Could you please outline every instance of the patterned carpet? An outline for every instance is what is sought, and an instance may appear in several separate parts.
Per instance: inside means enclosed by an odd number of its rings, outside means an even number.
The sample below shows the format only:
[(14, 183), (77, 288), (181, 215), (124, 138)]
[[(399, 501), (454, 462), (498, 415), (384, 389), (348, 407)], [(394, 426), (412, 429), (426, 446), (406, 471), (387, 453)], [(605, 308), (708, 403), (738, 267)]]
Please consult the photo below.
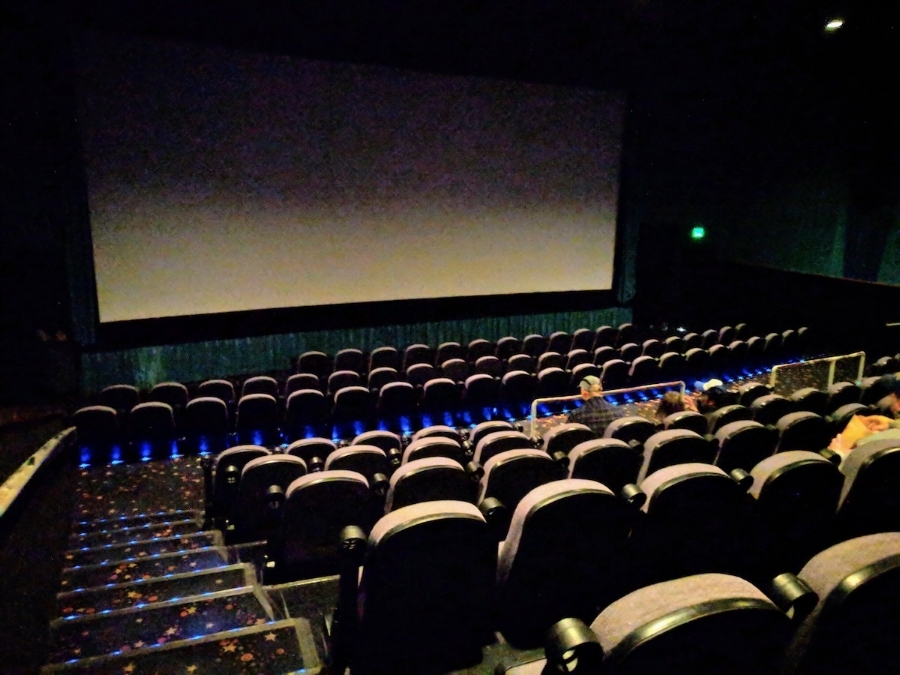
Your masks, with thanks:
[(200, 456), (175, 458), (167, 460), (84, 469), (80, 471), (79, 501), (76, 510), (76, 521), (116, 518), (190, 509), (203, 509), (203, 476)]

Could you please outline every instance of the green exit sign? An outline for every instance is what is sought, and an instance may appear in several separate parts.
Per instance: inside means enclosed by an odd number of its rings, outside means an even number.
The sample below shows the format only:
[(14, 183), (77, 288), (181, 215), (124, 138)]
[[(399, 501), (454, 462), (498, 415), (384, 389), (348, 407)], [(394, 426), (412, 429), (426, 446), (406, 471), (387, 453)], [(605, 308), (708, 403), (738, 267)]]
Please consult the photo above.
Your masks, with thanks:
[(691, 239), (696, 240), (702, 240), (706, 234), (706, 229), (702, 226), (696, 226), (692, 228), (690, 233)]

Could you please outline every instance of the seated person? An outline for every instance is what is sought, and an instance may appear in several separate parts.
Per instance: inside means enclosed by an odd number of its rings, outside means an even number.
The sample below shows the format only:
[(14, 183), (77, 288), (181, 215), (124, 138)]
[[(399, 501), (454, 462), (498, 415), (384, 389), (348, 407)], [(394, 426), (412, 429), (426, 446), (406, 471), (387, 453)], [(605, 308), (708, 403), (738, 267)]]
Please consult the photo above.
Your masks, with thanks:
[(593, 430), (598, 436), (602, 437), (606, 427), (613, 421), (626, 415), (624, 411), (609, 403), (603, 398), (601, 384), (598, 377), (589, 374), (580, 383), (581, 396), (584, 401), (583, 405), (569, 414), (567, 421), (584, 424)]
[(698, 411), (694, 400), (685, 396), (677, 391), (670, 391), (665, 394), (659, 402), (656, 412), (656, 418), (661, 422), (667, 417), (672, 414), (686, 410)]
[(883, 437), (895, 437), (900, 435), (900, 419), (895, 418), (900, 409), (900, 374), (895, 373), (882, 376), (878, 383), (891, 392), (886, 397), (890, 402), (889, 410), (895, 417), (893, 418), (881, 415), (872, 415), (868, 416), (856, 415), (852, 418), (843, 431), (834, 438), (828, 447), (845, 458), (856, 445), (876, 440)]
[(709, 381), (696, 383), (696, 386), (701, 392), (697, 402), (697, 410), (704, 414), (712, 413), (721, 407), (729, 404), (732, 397), (725, 388), (723, 382), (718, 379), (710, 379)]

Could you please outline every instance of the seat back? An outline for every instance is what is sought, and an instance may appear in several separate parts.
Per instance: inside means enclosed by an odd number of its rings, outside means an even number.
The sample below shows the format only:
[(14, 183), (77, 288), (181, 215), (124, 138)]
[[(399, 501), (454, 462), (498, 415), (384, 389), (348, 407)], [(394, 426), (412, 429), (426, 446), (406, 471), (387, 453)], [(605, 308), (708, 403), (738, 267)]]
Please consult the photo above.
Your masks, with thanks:
[(595, 335), (592, 350), (596, 353), (597, 348), (606, 347), (614, 348), (616, 346), (618, 335), (617, 329), (611, 326), (600, 326), (595, 331)]
[(235, 540), (243, 542), (266, 540), (272, 535), (278, 520), (273, 517), (268, 490), (273, 486), (278, 486), (284, 493), (293, 481), (307, 474), (307, 464), (297, 456), (277, 454), (259, 457), (246, 463), (241, 472), (238, 490), (239, 494), (239, 509), (237, 513), (236, 534)]
[(474, 367), (474, 373), (479, 374), (486, 374), (496, 378), (502, 377), (503, 373), (503, 365), (501, 360), (491, 354), (479, 357), (475, 362)]
[(845, 477), (839, 502), (838, 523), (839, 534), (845, 538), (880, 532), (900, 531), (900, 441), (892, 438), (871, 440), (854, 448), (842, 463), (840, 468)]
[(288, 446), (285, 450), (285, 454), (297, 457), (303, 459), (306, 464), (309, 468), (313, 468), (313, 461), (316, 457), (324, 463), (337, 449), (336, 444), (332, 441), (328, 439), (319, 437), (312, 437), (295, 441)]
[(641, 355), (658, 359), (665, 353), (666, 349), (665, 345), (657, 339), (647, 339), (642, 344)]
[(588, 480), (566, 479), (544, 484), (530, 491), (519, 503), (514, 512), (508, 534), (500, 549), (497, 580), (497, 599), (501, 632), (515, 646), (539, 646), (548, 629), (556, 622), (567, 617), (577, 617), (588, 623), (596, 613), (596, 608), (604, 606), (625, 591), (626, 547), (631, 521), (625, 505), (605, 486)]
[(642, 348), (634, 342), (629, 342), (622, 345), (618, 348), (619, 358), (629, 364), (641, 356)]
[(585, 328), (579, 328), (574, 331), (572, 335), (572, 341), (570, 350), (582, 349), (590, 354), (592, 352), (595, 333), (591, 329)]
[(103, 389), (98, 395), (97, 400), (98, 405), (109, 407), (115, 409), (121, 416), (127, 416), (131, 409), (140, 402), (140, 395), (138, 389), (131, 385), (120, 384), (109, 386)]
[(320, 382), (326, 382), (333, 369), (332, 359), (322, 351), (307, 351), (299, 356), (297, 364), (297, 373), (311, 373), (316, 375)]
[(621, 359), (616, 358), (607, 361), (603, 364), (600, 378), (601, 380), (601, 385), (604, 390), (612, 390), (624, 388), (627, 384), (629, 368), (627, 364)]
[(534, 449), (531, 441), (524, 433), (513, 430), (500, 430), (482, 435), (475, 446), (474, 461), (484, 466), (492, 457), (503, 452), (516, 449)]
[(399, 371), (400, 365), (400, 357), (397, 349), (391, 346), (382, 346), (373, 350), (370, 354), (368, 371), (371, 372), (376, 369), (384, 367), (392, 368)]
[(632, 386), (636, 386), (654, 383), (660, 381), (659, 368), (657, 359), (648, 355), (644, 355), (636, 358), (633, 362), (629, 371), (629, 381)]
[(378, 430), (363, 433), (358, 435), (351, 441), (351, 445), (368, 445), (377, 447), (387, 453), (393, 450), (400, 450), (402, 447), (402, 439), (396, 434), (388, 431)]
[(363, 475), (370, 482), (377, 473), (387, 476), (390, 472), (386, 455), (384, 451), (374, 446), (358, 445), (352, 445), (337, 450), (330, 454), (325, 463), (325, 471), (343, 470), (353, 472)]
[(737, 404), (726, 405), (708, 414), (707, 416), (709, 423), (709, 433), (714, 434), (722, 427), (733, 422), (753, 419), (753, 411), (745, 406)]
[(805, 411), (814, 413), (821, 416), (825, 416), (828, 402), (828, 395), (824, 392), (811, 386), (794, 391), (789, 398), (794, 404), (794, 410), (797, 412)]
[(418, 343), (407, 346), (404, 351), (402, 369), (406, 373), (410, 367), (420, 364), (426, 364), (430, 365), (433, 361), (431, 348), (425, 344)]
[(279, 421), (278, 406), (276, 398), (268, 394), (250, 394), (242, 397), (238, 402), (235, 426), (240, 442), (251, 442), (258, 445), (269, 445), (277, 442)]
[(386, 385), (399, 380), (399, 374), (394, 368), (386, 367), (382, 367), (369, 371), (367, 385), (371, 392), (377, 394)]
[(462, 359), (457, 358), (445, 360), (440, 366), (440, 372), (443, 377), (455, 382), (463, 383), (469, 374), (469, 366), (467, 362)]
[(411, 461), (404, 464), (391, 476), (385, 507), (385, 513), (414, 504), (430, 501), (450, 500), (474, 503), (477, 496), (477, 485), (466, 473), (459, 463), (445, 457), (431, 457)]
[(223, 449), (230, 430), (230, 423), (227, 404), (221, 398), (211, 397), (199, 397), (188, 402), (184, 412), (184, 426), (186, 435), (193, 439), (206, 439), (207, 447), (197, 446), (201, 452), (211, 451), (217, 452)]
[(793, 625), (765, 594), (747, 581), (735, 576), (710, 573), (658, 583), (632, 592), (604, 609), (591, 626), (607, 655), (605, 663), (609, 671), (623, 674), (670, 675), (689, 675), (695, 673), (730, 673), (734, 675), (774, 675), (779, 672), (784, 650), (791, 636)]
[(641, 453), (624, 442), (616, 439), (598, 439), (579, 443), (569, 454), (569, 478), (595, 481), (604, 485), (618, 495), (626, 484), (636, 483), (643, 460)]
[(718, 444), (718, 452), (714, 463), (728, 473), (738, 468), (749, 472), (756, 465), (774, 453), (777, 440), (777, 434), (762, 426), (758, 421), (741, 420), (727, 424), (720, 428), (715, 435), (715, 439)]
[(537, 378), (537, 388), (535, 394), (536, 398), (549, 398), (566, 396), (570, 393), (569, 386), (569, 376), (562, 368), (556, 367), (550, 367), (539, 371)]
[(131, 411), (128, 418), (129, 437), (132, 442), (138, 443), (142, 442), (161, 443), (174, 441), (176, 437), (175, 422), (172, 408), (168, 404), (159, 402), (149, 402), (136, 405)]
[(244, 381), (241, 390), (241, 398), (251, 395), (258, 394), (265, 394), (277, 399), (279, 395), (279, 387), (277, 382), (273, 377), (265, 376), (253, 376)]
[(424, 411), (435, 413), (453, 412), (457, 410), (460, 403), (460, 389), (458, 384), (451, 379), (445, 378), (435, 378), (425, 384), (422, 394), (422, 407)]
[(469, 435), (469, 442), (475, 449), (482, 439), (489, 434), (504, 431), (515, 431), (516, 429), (511, 422), (500, 420), (486, 421), (474, 426)]
[(283, 546), (279, 559), (283, 578), (309, 578), (337, 573), (338, 569), (337, 554), (341, 531), (349, 525), (355, 525), (367, 530), (370, 524), (368, 480), (362, 475), (351, 471), (333, 470), (309, 474), (297, 479), (290, 484), (286, 493), (280, 538)]
[(552, 352), (556, 352), (560, 354), (565, 354), (570, 351), (573, 337), (565, 331), (558, 331), (551, 333), (548, 340), (547, 351)]
[(356, 662), (350, 667), (368, 673), (400, 673), (447, 672), (479, 663), (484, 632), (490, 627), (490, 612), (497, 556), (496, 548), (483, 517), (474, 505), (456, 501), (432, 501), (404, 507), (385, 515), (372, 530), (362, 572), (359, 609), (360, 635)]
[(311, 373), (298, 373), (290, 376), (285, 383), (284, 393), (285, 397), (289, 397), (294, 392), (306, 389), (317, 390), (321, 390), (321, 384), (317, 376)]
[(521, 500), (533, 489), (546, 483), (564, 478), (564, 471), (544, 451), (518, 449), (504, 452), (493, 456), (484, 465), (484, 474), (480, 480), (479, 503), (490, 496), (497, 499), (512, 513)]
[(604, 432), (604, 438), (609, 438), (621, 440), (627, 443), (634, 441), (641, 444), (645, 444), (651, 436), (657, 432), (656, 426), (651, 422), (643, 417), (635, 416), (625, 416), (612, 421), (606, 428)]
[(465, 352), (459, 342), (445, 342), (438, 345), (435, 355), (434, 365), (439, 366), (443, 366), (447, 361), (454, 360), (463, 360), (465, 356)]
[(715, 450), (707, 440), (691, 431), (679, 429), (661, 431), (654, 434), (644, 444), (644, 460), (639, 476), (640, 481), (664, 468), (680, 464), (696, 463), (713, 464)]
[(461, 444), (462, 439), (458, 431), (454, 427), (446, 425), (433, 425), (425, 427), (414, 433), (411, 439), (414, 442), (425, 438), (436, 437), (441, 437), (449, 439)]
[(753, 413), (753, 419), (763, 425), (775, 425), (781, 417), (794, 412), (794, 406), (792, 401), (785, 397), (777, 394), (768, 394), (763, 396), (756, 398), (750, 406)]
[(495, 354), (500, 361), (505, 361), (514, 355), (522, 352), (522, 345), (521, 341), (514, 337), (510, 336), (506, 336), (499, 339), (496, 346), (496, 350)]
[(96, 405), (80, 408), (73, 415), (72, 420), (76, 428), (78, 445), (82, 447), (94, 448), (107, 447), (122, 440), (116, 411), (113, 407)]
[(333, 421), (337, 424), (344, 424), (358, 421), (364, 425), (370, 423), (374, 410), (373, 402), (368, 388), (357, 386), (350, 386), (339, 390), (335, 395), (334, 405), (332, 411)]
[(499, 383), (493, 378), (487, 375), (479, 374), (475, 374), (466, 379), (464, 387), (463, 398), (463, 404), (465, 408), (472, 412), (476, 412), (494, 408), (498, 402)]
[(836, 466), (818, 454), (806, 451), (788, 451), (768, 457), (754, 466), (751, 472), (754, 481), (749, 492), (756, 498), (757, 508), (769, 538), (769, 549), (774, 569), (795, 572), (813, 555), (827, 546), (832, 535), (832, 528), (844, 478)]
[(547, 350), (548, 340), (545, 336), (538, 334), (530, 334), (525, 337), (522, 343), (522, 351), (536, 359)]
[(612, 346), (599, 346), (593, 353), (593, 363), (598, 366), (602, 367), (606, 363), (615, 359), (618, 359), (618, 352)]
[(406, 381), (416, 387), (422, 388), (426, 383), (437, 376), (435, 369), (430, 363), (417, 363), (406, 369), (405, 373)]
[(543, 435), (543, 448), (551, 456), (558, 452), (568, 455), (574, 447), (581, 443), (597, 439), (596, 435), (588, 426), (577, 423), (565, 423), (551, 428)]
[(797, 575), (818, 594), (818, 603), (799, 627), (787, 652), (785, 673), (860, 673), (867, 674), (895, 672), (900, 668), (900, 651), (896, 637), (900, 627), (900, 533), (890, 532), (860, 537), (837, 544), (813, 557)]
[(803, 450), (818, 451), (828, 446), (831, 436), (825, 419), (813, 413), (805, 412), (794, 412), (780, 418), (776, 425), (779, 433), (777, 452), (782, 452), (788, 450)]
[(548, 351), (538, 355), (536, 368), (539, 373), (548, 368), (555, 368), (564, 369), (566, 366), (566, 357), (560, 353), (555, 351)]
[(704, 415), (692, 410), (683, 410), (664, 417), (663, 423), (664, 429), (684, 429), (692, 431), (700, 435), (706, 434), (708, 427), (708, 421)]
[(483, 338), (479, 338), (469, 342), (466, 351), (466, 357), (469, 362), (476, 363), (481, 358), (485, 356), (494, 356), (495, 350), (495, 346), (489, 341)]
[(324, 432), (327, 424), (328, 412), (326, 400), (324, 394), (317, 389), (303, 389), (291, 393), (288, 397), (286, 407), (286, 429), (289, 439), (297, 439), (308, 435), (314, 436)]
[(465, 453), (459, 442), (445, 437), (434, 436), (415, 440), (406, 447), (403, 456), (403, 464), (416, 460), (434, 457), (442, 457), (450, 459), (462, 465), (466, 463)]
[(771, 390), (764, 384), (757, 382), (749, 382), (741, 385), (738, 389), (738, 398), (737, 403), (747, 407), (751, 407), (754, 401), (759, 398), (771, 394)]
[(328, 376), (326, 394), (333, 396), (338, 391), (346, 387), (357, 386), (361, 386), (361, 379), (359, 374), (353, 370), (336, 370)]
[(224, 517), (234, 522), (234, 517), (239, 508), (239, 484), (241, 473), (245, 465), (254, 459), (271, 455), (270, 451), (259, 445), (243, 445), (227, 449), (216, 455), (213, 464), (213, 490), (212, 501), (214, 512), (217, 517)]
[(384, 385), (378, 394), (376, 409), (379, 417), (392, 420), (402, 417), (411, 417), (415, 414), (417, 406), (417, 394), (413, 385), (407, 382), (391, 382)]
[(234, 386), (230, 381), (222, 379), (213, 379), (202, 382), (198, 388), (198, 397), (211, 397), (218, 398), (230, 406), (236, 399)]
[(355, 372), (361, 375), (365, 369), (365, 359), (362, 351), (355, 348), (348, 348), (338, 351), (335, 355), (333, 370), (338, 371), (347, 370)]
[(186, 386), (177, 382), (163, 382), (153, 386), (147, 396), (147, 401), (154, 401), (166, 403), (172, 408), (177, 417), (180, 412), (186, 407), (188, 400), (188, 391)]
[(858, 403), (861, 397), (861, 388), (855, 384), (850, 382), (838, 382), (831, 385), (828, 389), (828, 400), (826, 406), (826, 413), (830, 414), (842, 406), (851, 403)]

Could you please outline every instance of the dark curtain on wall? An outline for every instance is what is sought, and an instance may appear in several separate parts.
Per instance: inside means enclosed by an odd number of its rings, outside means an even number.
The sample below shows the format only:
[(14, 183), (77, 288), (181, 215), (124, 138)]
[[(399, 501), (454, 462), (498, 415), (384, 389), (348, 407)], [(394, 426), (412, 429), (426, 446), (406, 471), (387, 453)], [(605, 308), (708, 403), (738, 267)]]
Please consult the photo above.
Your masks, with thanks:
[(83, 354), (81, 362), (82, 392), (89, 395), (111, 384), (126, 383), (146, 388), (163, 381), (196, 382), (211, 378), (289, 370), (292, 360), (304, 351), (317, 350), (332, 354), (343, 348), (354, 347), (367, 351), (382, 345), (390, 345), (401, 349), (410, 344), (425, 343), (434, 346), (446, 341), (457, 341), (465, 344), (476, 338), (495, 340), (506, 335), (521, 337), (531, 333), (549, 334), (557, 330), (573, 331), (579, 327), (595, 328), (601, 325), (617, 326), (631, 319), (631, 310), (626, 308), (611, 308), (602, 310), (468, 319), (399, 325), (264, 336)]

